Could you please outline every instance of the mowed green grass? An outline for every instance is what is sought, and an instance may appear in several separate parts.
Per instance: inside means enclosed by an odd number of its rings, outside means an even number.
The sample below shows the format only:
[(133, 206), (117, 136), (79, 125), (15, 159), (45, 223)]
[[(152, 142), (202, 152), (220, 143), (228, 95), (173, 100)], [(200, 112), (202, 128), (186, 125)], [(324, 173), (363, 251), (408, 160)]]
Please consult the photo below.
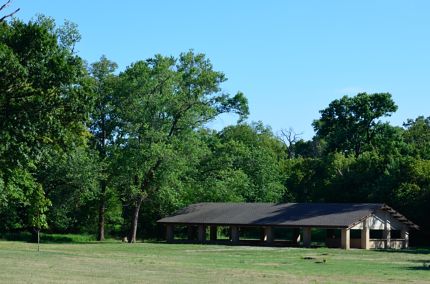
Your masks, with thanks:
[(37, 245), (24, 242), (0, 241), (0, 283), (7, 283), (430, 283), (430, 249), (403, 251), (374, 251), (329, 249), (325, 248), (312, 249), (292, 248), (180, 244), (146, 243), (129, 244), (117, 242), (96, 243), (42, 244), (40, 253), (36, 251)]

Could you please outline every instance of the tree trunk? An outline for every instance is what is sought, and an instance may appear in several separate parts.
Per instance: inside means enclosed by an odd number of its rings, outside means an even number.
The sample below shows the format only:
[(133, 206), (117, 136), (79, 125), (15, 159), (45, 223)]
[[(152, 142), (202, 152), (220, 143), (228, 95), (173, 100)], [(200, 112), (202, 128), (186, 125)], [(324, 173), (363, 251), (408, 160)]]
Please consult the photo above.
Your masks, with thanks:
[[(136, 237), (138, 221), (140, 208), (143, 202), (146, 197), (145, 193), (147, 193), (150, 191), (153, 179), (154, 179), (155, 173), (155, 172), (161, 164), (161, 159), (158, 159), (154, 166), (147, 171), (143, 180), (143, 181), (140, 186), (141, 192), (141, 196), (137, 198), (134, 209), (132, 217), (130, 237), (129, 240), (130, 243), (135, 243), (136, 241)], [(138, 178), (139, 177), (135, 176), (135, 184), (139, 183), (138, 182)]]
[(135, 205), (133, 212), (131, 225), (131, 229), (129, 241), (130, 243), (134, 243), (136, 242), (136, 238), (138, 222), (140, 208), (144, 199), (144, 197), (139, 197)]
[(99, 212), (98, 231), (98, 236), (96, 240), (101, 241), (105, 240), (105, 221), (106, 201), (106, 182), (102, 180), (101, 185), (101, 192), (100, 197)]
[(37, 250), (39, 253), (40, 249), (40, 229), (38, 229), (37, 232)]

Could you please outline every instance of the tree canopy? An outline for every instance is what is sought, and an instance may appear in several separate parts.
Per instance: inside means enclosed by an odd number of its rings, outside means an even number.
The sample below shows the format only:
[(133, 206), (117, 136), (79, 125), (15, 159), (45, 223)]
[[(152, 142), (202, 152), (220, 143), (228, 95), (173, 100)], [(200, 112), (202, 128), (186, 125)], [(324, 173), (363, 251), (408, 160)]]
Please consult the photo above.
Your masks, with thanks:
[[(197, 202), (383, 202), (391, 205), (420, 225), (423, 241), (430, 235), (429, 211), (430, 193), (430, 118), (423, 116), (409, 119), (400, 127), (383, 120), (398, 109), (389, 93), (361, 94), (332, 100), (312, 124), (316, 133), (310, 140), (305, 140), (291, 129), (282, 131), (278, 137), (264, 122), (248, 122), (248, 101), (243, 93), (229, 94), (222, 88), (227, 76), (215, 69), (207, 57), (192, 50), (173, 56), (156, 55), (145, 60), (136, 61), (119, 73), (114, 62), (103, 56), (96, 62), (88, 65), (73, 49), (80, 37), (76, 24), (67, 21), (58, 28), (52, 19), (41, 16), (27, 23), (14, 19), (0, 20), (0, 233), (25, 230), (38, 231), (92, 233), (101, 241), (107, 237), (128, 237), (131, 243), (143, 238), (161, 236), (155, 220), (185, 206)], [(208, 124), (224, 113), (236, 115), (237, 122), (222, 129), (211, 129)]]
[[(36, 222), (34, 218), (27, 218), (20, 216), (37, 212), (41, 216), (47, 211), (43, 208), (31, 209), (37, 204), (46, 207), (50, 202), (42, 200), (46, 197), (41, 184), (40, 175), (51, 156), (57, 153), (70, 151), (80, 145), (84, 145), (86, 129), (84, 123), (90, 108), (91, 100), (87, 95), (86, 74), (82, 59), (72, 52), (69, 46), (63, 45), (59, 33), (68, 27), (56, 28), (53, 20), (40, 16), (37, 20), (26, 23), (16, 20), (8, 24), (0, 22), (0, 75), (2, 79), (0, 85), (0, 162), (2, 166), (0, 171), (3, 187), (1, 194), (4, 201), (0, 206), (0, 211), (7, 215), (18, 214), (7, 222), (5, 226), (18, 227), (39, 223), (43, 218)], [(24, 220), (31, 220), (30, 224)]]
[(340, 151), (346, 154), (353, 153), (358, 157), (362, 152), (372, 148), (378, 132), (382, 123), (379, 119), (386, 116), (389, 116), (398, 109), (389, 93), (378, 93), (374, 94), (360, 93), (353, 97), (349, 97), (345, 96), (340, 99), (332, 101), (326, 109), (320, 111), (321, 118), (313, 122), (313, 126), (318, 138), (323, 139), (327, 142), (326, 146), (327, 152), (333, 152)]

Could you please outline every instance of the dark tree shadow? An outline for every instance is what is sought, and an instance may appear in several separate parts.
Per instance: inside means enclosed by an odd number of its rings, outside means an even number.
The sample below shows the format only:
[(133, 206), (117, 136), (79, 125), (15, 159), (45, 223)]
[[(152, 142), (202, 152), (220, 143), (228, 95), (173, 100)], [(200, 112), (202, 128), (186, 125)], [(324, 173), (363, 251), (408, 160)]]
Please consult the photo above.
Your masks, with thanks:
[(400, 253), (417, 254), (430, 255), (430, 248), (426, 247), (420, 247), (422, 248), (417, 248), (399, 249), (378, 249), (374, 251), (376, 251), (390, 253)]

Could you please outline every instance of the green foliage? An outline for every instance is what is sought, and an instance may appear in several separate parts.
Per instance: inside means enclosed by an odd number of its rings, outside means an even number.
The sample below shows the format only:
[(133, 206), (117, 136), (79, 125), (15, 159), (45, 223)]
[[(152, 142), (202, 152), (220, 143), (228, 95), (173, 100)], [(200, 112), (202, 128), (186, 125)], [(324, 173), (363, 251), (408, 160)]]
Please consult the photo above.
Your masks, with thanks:
[(29, 221), (30, 226), (34, 228), (38, 231), (48, 228), (48, 224), (46, 214), (48, 210), (48, 207), (52, 205), (49, 199), (46, 198), (43, 190), (40, 184), (36, 189), (32, 191), (32, 195), (30, 197), (31, 203), (28, 212), (30, 220)]
[(43, 228), (47, 227), (46, 212), (51, 202), (45, 198), (43, 190), (41, 186), (30, 173), (22, 169), (16, 169), (8, 173), (8, 181), (3, 187), (4, 194), (3, 201), (0, 205), (0, 216), (3, 221), (0, 228), (4, 230), (19, 229), (29, 226), (37, 228)]
[[(245, 123), (249, 112), (247, 100), (243, 93), (229, 95), (221, 88), (227, 77), (215, 69), (205, 55), (191, 51), (172, 57), (158, 55), (132, 64), (119, 74), (115, 73), (117, 65), (104, 56), (87, 68), (73, 49), (80, 38), (76, 23), (66, 22), (58, 28), (52, 19), (41, 16), (27, 24), (17, 20), (0, 23), (0, 232), (29, 229), (98, 234), (98, 240), (104, 239), (104, 227), (109, 235), (125, 236), (126, 231), (136, 229), (138, 223), (144, 225), (139, 234), (152, 237), (159, 234), (155, 220), (193, 202), (383, 202), (391, 205), (420, 225), (424, 236), (430, 233), (429, 215), (430, 189), (430, 118), (422, 116), (409, 120), (400, 128), (380, 120), (398, 109), (389, 93), (360, 94), (335, 100), (320, 112), (321, 117), (312, 123), (317, 134), (309, 141), (301, 140), (293, 133), (284, 142), (262, 123)], [(224, 113), (237, 114), (238, 123), (218, 131), (207, 129), (208, 123)]]
[(378, 93), (369, 95), (366, 93), (361, 93), (353, 97), (349, 97), (345, 96), (338, 100), (331, 102), (327, 108), (320, 111), (321, 115), (321, 119), (313, 121), (313, 126), (319, 138), (325, 139), (327, 143), (327, 152), (334, 152), (339, 151), (347, 154), (352, 153), (358, 156), (364, 151), (374, 148), (374, 139), (378, 132), (378, 126), (382, 123), (377, 119), (389, 115), (397, 110), (397, 108), (389, 93)]
[(405, 158), (399, 166), (398, 181), (393, 193), (393, 204), (402, 209), (404, 213), (419, 224), (423, 232), (430, 232), (430, 225), (428, 221), (428, 217), (430, 213), (430, 209), (428, 205), (430, 201), (430, 161), (426, 160), (409, 158)]
[(114, 174), (114, 169), (112, 168), (113, 160), (113, 155), (115, 139), (115, 130), (118, 125), (114, 109), (115, 107), (115, 100), (114, 91), (117, 82), (117, 78), (113, 73), (117, 67), (116, 63), (110, 61), (103, 55), (99, 61), (92, 64), (90, 68), (90, 72), (94, 89), (94, 107), (90, 116), (91, 121), (89, 128), (92, 135), (90, 142), (92, 148), (96, 150), (98, 157), (93, 161), (97, 164), (99, 174), (97, 178), (99, 185), (99, 190), (97, 198), (98, 208), (98, 240), (104, 240), (105, 236), (104, 232), (106, 220), (106, 216), (110, 216), (111, 208), (116, 206), (110, 202), (116, 196), (112, 186), (112, 181)]
[[(143, 201), (164, 185), (170, 170), (179, 171), (184, 168), (180, 164), (186, 156), (193, 157), (193, 144), (192, 133), (220, 114), (226, 112), (234, 112), (238, 114), (240, 119), (248, 115), (248, 109), (245, 97), (240, 93), (232, 97), (221, 92), (220, 84), (226, 80), (224, 74), (213, 70), (211, 63), (203, 54), (195, 54), (191, 51), (181, 54), (178, 59), (159, 55), (145, 61), (139, 61), (133, 64), (119, 76), (115, 95), (117, 99), (116, 107), (118, 120), (117, 143), (117, 167), (122, 173), (123, 196), (131, 202), (134, 211), (138, 212)], [(133, 213), (133, 229), (137, 226), (136, 213)], [(134, 232), (132, 238), (134, 242)]]
[[(82, 227), (86, 227), (85, 224), (91, 221), (91, 226), (94, 226), (95, 212), (90, 214), (84, 209), (95, 201), (99, 189), (97, 181), (100, 174), (97, 164), (97, 158), (94, 153), (88, 152), (84, 147), (79, 147), (67, 153), (63, 153), (55, 152), (50, 155), (50, 159), (46, 161), (43, 172), (39, 174), (38, 178), (42, 184), (48, 199), (52, 201), (53, 205), (48, 214), (51, 229), (62, 232), (68, 229)], [(86, 218), (81, 218), (84, 210)]]
[(411, 151), (413, 156), (424, 159), (430, 159), (430, 117), (425, 118), (422, 116), (420, 116), (414, 120), (408, 119), (404, 125), (406, 129), (404, 132), (404, 137), (406, 144), (410, 145)]
[(273, 134), (269, 128), (265, 127), (260, 123), (249, 125), (244, 124), (225, 128), (220, 134), (221, 140), (224, 143), (233, 145), (235, 152), (231, 154), (232, 164), (233, 169), (237, 169), (244, 172), (249, 182), (245, 183), (240, 195), (247, 202), (277, 202), (284, 195), (286, 190), (283, 184), (282, 167), (285, 160), (285, 150), (284, 146)]
[[(39, 177), (44, 175), (45, 166), (53, 153), (60, 153), (84, 144), (86, 139), (84, 122), (86, 119), (90, 100), (86, 93), (87, 87), (82, 60), (73, 53), (69, 46), (63, 45), (53, 21), (45, 17), (41, 17), (26, 24), (18, 20), (1, 24), (0, 43), (0, 110), (0, 172), (2, 176), (2, 201), (0, 212), (2, 218), (1, 227), (8, 228), (34, 227), (39, 229), (47, 227), (46, 213), (50, 203), (46, 196)], [(71, 26), (62, 29), (65, 33)], [(69, 45), (74, 41), (70, 38)]]

